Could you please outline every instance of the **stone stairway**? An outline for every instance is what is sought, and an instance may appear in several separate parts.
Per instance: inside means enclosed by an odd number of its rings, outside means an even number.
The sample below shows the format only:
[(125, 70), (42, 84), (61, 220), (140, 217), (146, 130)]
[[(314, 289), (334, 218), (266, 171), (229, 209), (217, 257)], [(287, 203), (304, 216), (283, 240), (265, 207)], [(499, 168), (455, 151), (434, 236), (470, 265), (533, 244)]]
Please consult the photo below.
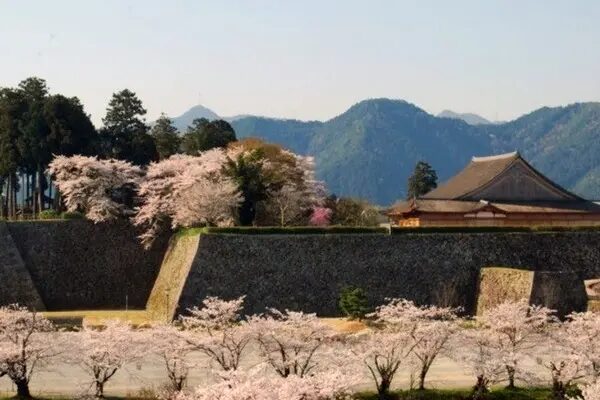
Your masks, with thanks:
[(45, 306), (39, 293), (35, 286), (28, 270), (18, 250), (7, 226), (5, 222), (0, 222), (0, 306), (13, 303), (17, 303), (39, 311), (45, 311)]

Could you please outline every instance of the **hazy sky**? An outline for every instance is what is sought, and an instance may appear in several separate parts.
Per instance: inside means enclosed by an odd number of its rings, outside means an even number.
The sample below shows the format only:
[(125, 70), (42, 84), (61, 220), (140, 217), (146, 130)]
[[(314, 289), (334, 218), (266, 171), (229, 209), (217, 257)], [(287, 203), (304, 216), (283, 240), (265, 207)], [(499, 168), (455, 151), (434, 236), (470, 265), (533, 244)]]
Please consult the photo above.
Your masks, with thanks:
[(491, 119), (510, 119), (544, 105), (562, 105), (578, 101), (600, 101), (600, 1), (523, 1), (399, 1), (300, 0), (246, 1), (59, 1), (0, 0), (0, 86), (13, 86), (32, 74), (46, 79), (52, 91), (79, 97), (96, 123), (100, 121), (112, 92), (128, 87), (138, 93), (149, 111), (148, 120), (164, 112), (175, 117), (199, 102), (224, 116), (242, 113), (305, 119), (329, 119), (361, 99), (376, 97), (403, 98), (434, 114), (446, 108), (461, 112), (475, 112)]

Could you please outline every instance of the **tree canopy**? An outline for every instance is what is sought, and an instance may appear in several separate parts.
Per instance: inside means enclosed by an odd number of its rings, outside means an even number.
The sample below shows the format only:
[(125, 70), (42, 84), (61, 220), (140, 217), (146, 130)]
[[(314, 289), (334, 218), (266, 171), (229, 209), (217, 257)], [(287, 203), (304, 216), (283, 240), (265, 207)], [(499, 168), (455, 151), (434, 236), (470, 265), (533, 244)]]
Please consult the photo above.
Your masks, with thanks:
[(224, 148), (230, 143), (236, 141), (236, 135), (234, 130), (228, 122), (221, 120), (210, 121), (204, 118), (194, 120), (191, 126), (189, 126), (182, 140), (182, 151), (189, 155), (195, 155), (200, 152), (209, 150), (215, 148)]
[(166, 114), (162, 114), (156, 121), (150, 132), (150, 133), (154, 140), (159, 157), (162, 160), (167, 158), (174, 154), (179, 153), (181, 143), (181, 139), (176, 128), (173, 124), (173, 122)]
[(104, 127), (100, 130), (101, 140), (101, 155), (107, 158), (114, 158), (129, 161), (138, 165), (145, 165), (153, 161), (157, 161), (159, 156), (153, 138), (148, 134), (149, 128), (145, 122), (144, 116), (147, 112), (141, 101), (134, 92), (125, 89), (119, 92), (114, 93), (109, 103), (106, 114), (103, 120)]
[(413, 173), (408, 180), (408, 186), (407, 199), (417, 198), (427, 193), (437, 187), (437, 175), (435, 170), (431, 166), (431, 165), (424, 161), (419, 161), (416, 165)]

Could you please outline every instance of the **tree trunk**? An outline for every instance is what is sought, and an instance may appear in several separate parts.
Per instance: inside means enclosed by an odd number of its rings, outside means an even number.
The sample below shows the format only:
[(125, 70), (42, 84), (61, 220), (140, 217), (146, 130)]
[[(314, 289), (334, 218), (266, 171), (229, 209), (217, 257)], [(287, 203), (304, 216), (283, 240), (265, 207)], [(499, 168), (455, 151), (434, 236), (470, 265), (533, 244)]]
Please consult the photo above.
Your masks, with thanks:
[(382, 378), (381, 382), (378, 388), (378, 396), (380, 400), (386, 400), (388, 399), (389, 391), (391, 384), (391, 383), (388, 379), (384, 378)]
[(556, 379), (553, 379), (552, 392), (552, 400), (566, 400), (567, 398), (566, 393), (566, 389), (564, 384)]
[(38, 164), (37, 178), (38, 194), (39, 210), (40, 212), (44, 210), (45, 209), (44, 198), (44, 193), (43, 182), (44, 178), (42, 166)]
[(31, 192), (30, 194), (31, 185), (30, 181), (31, 179), (31, 175), (28, 173), (26, 173), (25, 176), (25, 202), (28, 208), (30, 208), (30, 202)]
[(515, 369), (509, 366), (506, 366), (506, 368), (508, 376), (508, 384), (507, 388), (510, 389), (514, 389), (516, 388), (515, 383)]
[(47, 180), (48, 188), (48, 196), (50, 200), (49, 204), (49, 208), (54, 208), (53, 194), (52, 181), (49, 177)]
[(16, 215), (16, 177), (15, 173), (10, 173), (7, 186), (7, 213), (9, 219), (15, 219)]
[(487, 382), (487, 381), (483, 375), (477, 376), (477, 380), (476, 384), (473, 389), (473, 394), (472, 399), (475, 400), (482, 400), (485, 398), (485, 394), (488, 393)]
[(5, 205), (4, 196), (5, 191), (4, 190), (5, 185), (5, 181), (4, 177), (1, 177), (0, 180), (0, 219), (4, 217), (4, 209)]
[(32, 397), (30, 393), (30, 392), (27, 380), (23, 379), (21, 379), (14, 382), (16, 384), (17, 388), (17, 398), (24, 398), (28, 399)]
[(98, 398), (102, 398), (105, 396), (103, 395), (104, 389), (104, 382), (101, 382), (97, 380), (96, 382), (95, 389), (95, 396)]
[(424, 390), (425, 389), (424, 384), (429, 367), (427, 366), (423, 366), (420, 372), (419, 379), (419, 385), (418, 389), (420, 390)]
[(25, 214), (26, 192), (26, 175), (22, 173), (19, 176), (20, 187), (21, 195), (21, 213), (23, 219), (25, 215)]

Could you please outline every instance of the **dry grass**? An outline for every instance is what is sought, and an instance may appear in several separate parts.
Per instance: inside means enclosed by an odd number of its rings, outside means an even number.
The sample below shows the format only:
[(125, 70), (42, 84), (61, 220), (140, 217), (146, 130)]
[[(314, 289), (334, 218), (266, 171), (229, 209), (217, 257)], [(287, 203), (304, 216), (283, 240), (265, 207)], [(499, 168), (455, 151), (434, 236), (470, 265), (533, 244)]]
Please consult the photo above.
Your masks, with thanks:
[[(134, 325), (142, 325), (159, 321), (145, 310), (88, 310), (79, 310), (77, 311), (66, 311), (44, 312), (42, 314), (51, 320), (59, 324), (66, 324), (79, 325), (83, 323), (91, 325), (101, 325), (104, 320), (117, 319), (128, 322)], [(345, 318), (320, 318), (326, 325), (338, 332), (347, 333), (354, 333), (368, 328), (364, 323), (356, 320), (349, 320)]]
[(103, 320), (118, 319), (123, 321), (127, 321), (135, 325), (140, 325), (152, 322), (149, 318), (148, 313), (144, 310), (88, 310), (78, 310), (76, 311), (65, 311), (43, 312), (42, 314), (51, 320), (61, 324), (67, 324), (71, 323), (77, 325), (84, 323), (92, 325), (101, 325)]
[(367, 329), (367, 326), (363, 322), (355, 320), (349, 320), (345, 318), (320, 318), (324, 323), (333, 329), (339, 332), (346, 333), (355, 333), (365, 329)]

